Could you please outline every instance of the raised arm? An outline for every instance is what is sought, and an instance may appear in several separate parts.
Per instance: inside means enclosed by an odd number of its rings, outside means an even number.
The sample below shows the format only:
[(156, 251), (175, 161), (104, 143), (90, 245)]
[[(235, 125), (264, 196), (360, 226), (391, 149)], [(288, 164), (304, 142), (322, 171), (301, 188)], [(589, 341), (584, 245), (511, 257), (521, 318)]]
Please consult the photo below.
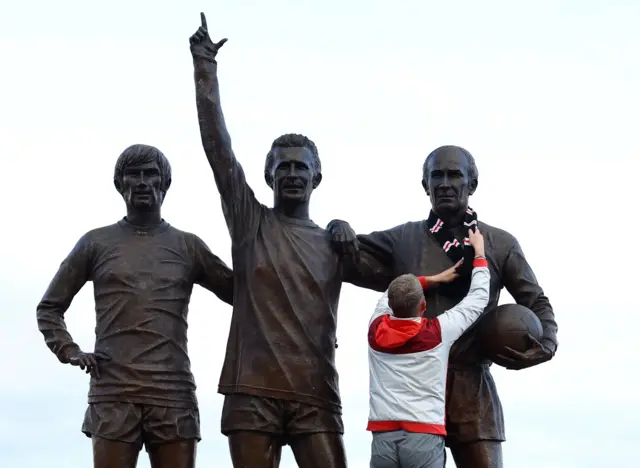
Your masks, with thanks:
[(437, 317), (440, 323), (443, 341), (451, 345), (481, 316), (488, 303), (490, 290), (490, 274), (486, 259), (482, 258), (474, 258), (471, 283), (469, 291), (465, 298), (455, 306)]
[[(468, 230), (468, 236), (475, 253), (472, 266), (471, 281), (469, 291), (463, 300), (436, 318), (440, 323), (442, 339), (444, 343), (451, 345), (482, 315), (489, 301), (490, 289), (490, 273), (485, 255), (484, 238), (477, 228)], [(461, 264), (458, 261), (457, 267)]]
[(73, 249), (62, 263), (37, 307), (37, 321), (39, 330), (43, 334), (46, 344), (62, 363), (70, 363), (72, 358), (76, 356), (81, 352), (79, 347), (73, 340), (67, 329), (64, 319), (64, 315), (75, 296), (89, 279), (90, 273), (91, 243), (86, 234), (77, 243)]
[(233, 302), (234, 280), (232, 271), (220, 258), (213, 254), (206, 244), (197, 235), (192, 235), (193, 249), (193, 256), (195, 264), (195, 278), (194, 282), (208, 290), (214, 294), (221, 300), (228, 304), (233, 306)]
[[(424, 290), (438, 287), (444, 283), (448, 283), (454, 280), (458, 277), (458, 269), (462, 263), (462, 259), (452, 267), (435, 275), (429, 276), (421, 276), (417, 277), (423, 289)], [(385, 314), (391, 314), (392, 311), (388, 303), (388, 289), (386, 289), (378, 301), (373, 314), (370, 320), (370, 324), (378, 317)]]
[(246, 180), (244, 172), (233, 152), (230, 135), (227, 130), (221, 105), (217, 71), (216, 55), (219, 49), (228, 39), (223, 39), (215, 44), (210, 40), (205, 15), (201, 13), (202, 25), (190, 39), (191, 51), (193, 58), (197, 111), (202, 142), (204, 150), (214, 175), (215, 181), (221, 197), (223, 211), (232, 239), (237, 239), (250, 231), (257, 216), (260, 206)]
[(333, 248), (343, 258), (344, 272), (344, 281), (353, 285), (381, 292), (386, 290), (394, 277), (394, 264), (393, 249), (399, 229), (394, 228), (389, 230), (374, 232), (368, 235), (356, 235), (350, 225), (345, 221), (334, 219), (326, 227), (331, 237)]
[(515, 241), (506, 258), (503, 268), (503, 284), (518, 304), (525, 306), (535, 313), (540, 320), (543, 330), (543, 336), (539, 343), (533, 340), (530, 350), (525, 353), (512, 352), (510, 357), (515, 361), (509, 367), (515, 369), (522, 369), (536, 365), (551, 359), (555, 353), (558, 345), (557, 336), (557, 325), (554, 312), (548, 298), (545, 295), (524, 255), (519, 243)]

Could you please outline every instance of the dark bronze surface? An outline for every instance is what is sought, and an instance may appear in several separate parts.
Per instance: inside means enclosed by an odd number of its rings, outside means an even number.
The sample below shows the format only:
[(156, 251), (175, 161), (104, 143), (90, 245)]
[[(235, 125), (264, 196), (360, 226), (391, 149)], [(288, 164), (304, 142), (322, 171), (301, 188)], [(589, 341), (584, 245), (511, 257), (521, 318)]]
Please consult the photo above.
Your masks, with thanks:
[(264, 174), (265, 182), (273, 189), (274, 208), (261, 204), (256, 198), (233, 151), (221, 108), (217, 71), (216, 55), (226, 39), (214, 44), (210, 39), (205, 17), (201, 14), (201, 25), (190, 40), (193, 59), (197, 109), (203, 146), (221, 197), (223, 211), (231, 238), (235, 281), (234, 309), (225, 358), (218, 391), (226, 396), (222, 430), (228, 436), (234, 466), (256, 468), (278, 466), (282, 444), (290, 444), (301, 467), (346, 467), (342, 436), (341, 406), (335, 357), (338, 300), (343, 279), (341, 256), (335, 252), (330, 236), (309, 218), (310, 195), (322, 180), (320, 159), (315, 144), (302, 134), (287, 134), (275, 139), (266, 157)]
[[(220, 193), (224, 216), (232, 241), (234, 273), (195, 235), (177, 230), (161, 219), (161, 206), (172, 180), (168, 160), (154, 147), (138, 144), (126, 149), (115, 164), (114, 184), (126, 203), (127, 214), (120, 222), (85, 233), (61, 265), (37, 308), (38, 324), (48, 346), (61, 362), (72, 364), (91, 374), (89, 404), (83, 430), (93, 441), (95, 468), (135, 467), (141, 446), (146, 445), (152, 467), (194, 467), (199, 434), (197, 399), (186, 346), (187, 312), (193, 284), (202, 285), (228, 304), (235, 304), (219, 390), (226, 397), (222, 428), (227, 437), (234, 467), (277, 468), (283, 444), (290, 444), (299, 467), (346, 467), (335, 352), (338, 302), (342, 281), (382, 292), (400, 274), (434, 275), (453, 265), (422, 222), (413, 222), (358, 237), (345, 221), (333, 220), (325, 231), (309, 218), (310, 196), (323, 180), (316, 144), (301, 134), (285, 134), (274, 141), (266, 157), (264, 176), (274, 195), (273, 209), (258, 202), (233, 151), (220, 104), (216, 55), (227, 39), (212, 43), (203, 13), (201, 26), (190, 39), (202, 143)], [(504, 425), (501, 404), (486, 360), (479, 351), (473, 327), (452, 347), (447, 386), (447, 440), (458, 468), (501, 468)], [(492, 277), (489, 311), (496, 307), (502, 287), (539, 317), (545, 333), (525, 353), (509, 349), (503, 357), (509, 369), (524, 369), (551, 360), (557, 348), (557, 324), (551, 307), (513, 235), (480, 221)], [(425, 161), (422, 184), (434, 210), (458, 240), (467, 232), (461, 222), (479, 180), (472, 156), (460, 147), (438, 147)], [(82, 352), (65, 328), (64, 315), (78, 291), (89, 281), (94, 283), (97, 326), (94, 352)], [(427, 314), (433, 318), (459, 301), (467, 293), (467, 277), (450, 287), (427, 292)]]
[[(115, 187), (124, 199), (127, 212), (126, 217), (114, 224), (89, 231), (83, 236), (60, 266), (37, 308), (38, 325), (48, 346), (61, 362), (77, 366), (91, 374), (88, 408), (82, 430), (94, 441), (94, 463), (97, 468), (135, 467), (139, 450), (145, 443), (153, 467), (194, 467), (196, 441), (200, 438), (195, 384), (187, 351), (187, 322), (188, 306), (194, 283), (203, 286), (228, 304), (232, 304), (233, 290), (232, 272), (196, 235), (176, 229), (161, 218), (161, 206), (171, 182), (171, 168), (165, 156), (156, 148), (145, 145), (133, 145), (125, 150), (117, 161), (114, 174)], [(94, 352), (83, 352), (73, 340), (66, 328), (64, 316), (74, 297), (87, 282), (93, 282), (96, 314), (96, 338)]]
[[(471, 327), (454, 345), (450, 353), (447, 389), (447, 443), (459, 468), (502, 467), (501, 442), (505, 440), (504, 422), (501, 403), (489, 368), (491, 363), (485, 359), (476, 341), (476, 327)], [(551, 360), (557, 348), (557, 327), (553, 310), (514, 236), (479, 220), (478, 225), (484, 236), (486, 253), (491, 274), (490, 299), (487, 311), (496, 308), (503, 286), (512, 295), (516, 302), (532, 310), (541, 321), (544, 332), (541, 341), (533, 340), (530, 348), (522, 354), (514, 350), (502, 357), (510, 369), (524, 369)], [(402, 274), (432, 275), (451, 267), (453, 263), (426, 227), (426, 221), (406, 223), (387, 230), (358, 236), (358, 259), (349, 274), (354, 284), (380, 291), (385, 290), (392, 279)], [(464, 149), (453, 145), (435, 149), (426, 159), (423, 170), (423, 186), (434, 211), (461, 243), (467, 230), (462, 224), (469, 198), (478, 187), (478, 172), (473, 157)], [(427, 317), (435, 317), (453, 306), (463, 298), (468, 289), (468, 278), (461, 278), (448, 287), (427, 291)], [(326, 227), (345, 244), (356, 235), (344, 221), (334, 220)]]

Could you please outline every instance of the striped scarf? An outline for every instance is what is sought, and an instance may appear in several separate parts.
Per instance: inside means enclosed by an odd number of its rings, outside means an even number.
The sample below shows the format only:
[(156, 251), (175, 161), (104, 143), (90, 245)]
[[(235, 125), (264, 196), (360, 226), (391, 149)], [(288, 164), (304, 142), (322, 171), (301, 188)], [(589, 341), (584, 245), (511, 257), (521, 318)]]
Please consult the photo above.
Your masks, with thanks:
[[(463, 258), (465, 259), (459, 270), (463, 277), (471, 274), (474, 255), (474, 250), (467, 235), (465, 238), (462, 245), (459, 240), (455, 238), (451, 230), (447, 228), (442, 220), (432, 210), (427, 220), (427, 227), (448, 256), (454, 264)], [(470, 229), (476, 230), (477, 225), (477, 213), (468, 206), (463, 223), (465, 227), (465, 233)]]

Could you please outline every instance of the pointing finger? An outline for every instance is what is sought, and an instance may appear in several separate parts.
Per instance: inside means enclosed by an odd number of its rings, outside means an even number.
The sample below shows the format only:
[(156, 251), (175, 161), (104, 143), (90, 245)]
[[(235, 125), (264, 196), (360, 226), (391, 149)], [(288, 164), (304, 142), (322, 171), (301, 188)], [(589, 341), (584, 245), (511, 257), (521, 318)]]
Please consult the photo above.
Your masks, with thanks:
[(206, 17), (204, 13), (202, 11), (201, 13), (201, 26), (206, 30), (208, 30), (207, 25)]

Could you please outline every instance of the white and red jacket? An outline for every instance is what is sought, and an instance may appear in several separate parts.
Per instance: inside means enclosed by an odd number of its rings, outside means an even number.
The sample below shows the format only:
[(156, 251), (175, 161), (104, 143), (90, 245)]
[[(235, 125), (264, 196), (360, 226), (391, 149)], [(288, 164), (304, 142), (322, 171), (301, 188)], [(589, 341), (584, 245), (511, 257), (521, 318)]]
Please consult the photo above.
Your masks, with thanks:
[[(368, 334), (370, 378), (370, 411), (367, 431), (381, 431), (402, 430), (440, 435), (446, 435), (445, 424), (445, 391), (449, 351), (454, 342), (478, 319), (487, 305), (489, 297), (490, 275), (485, 258), (476, 258), (473, 264), (472, 279), (468, 295), (456, 306), (434, 319), (416, 318), (396, 318), (389, 307), (387, 292), (381, 298), (370, 321)], [(421, 283), (428, 288), (422, 276)]]

